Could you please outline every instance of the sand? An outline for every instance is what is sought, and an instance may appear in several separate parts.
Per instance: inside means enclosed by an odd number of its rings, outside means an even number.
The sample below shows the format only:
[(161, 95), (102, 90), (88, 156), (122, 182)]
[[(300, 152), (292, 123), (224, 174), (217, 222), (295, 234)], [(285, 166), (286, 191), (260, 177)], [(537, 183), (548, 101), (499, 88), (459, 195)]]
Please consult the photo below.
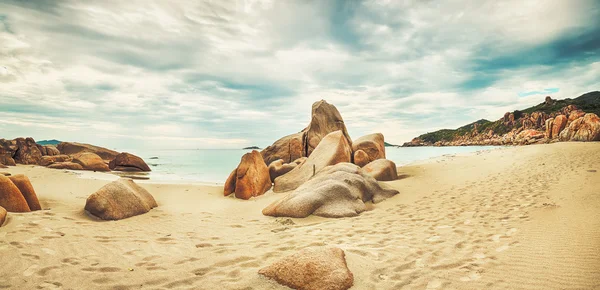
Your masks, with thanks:
[(86, 197), (115, 177), (101, 173), (87, 173), (83, 179), (74, 173), (31, 166), (16, 166), (1, 171), (27, 174), (32, 181), (44, 210), (30, 213), (9, 213), (9, 220), (0, 230), (0, 289), (287, 289), (258, 275), (257, 270), (305, 247), (337, 246), (345, 250), (350, 270), (355, 274), (355, 289), (600, 289), (600, 143), (557, 143), (557, 144), (504, 148), (458, 156), (446, 156), (401, 167), (398, 172), (406, 178), (388, 183), (401, 193), (354, 218), (330, 219), (314, 217), (287, 220), (263, 216), (260, 210), (283, 195), (269, 192), (264, 196), (247, 201), (223, 197), (219, 186), (140, 183), (153, 194), (160, 206), (146, 214), (119, 221), (97, 221), (83, 211)]

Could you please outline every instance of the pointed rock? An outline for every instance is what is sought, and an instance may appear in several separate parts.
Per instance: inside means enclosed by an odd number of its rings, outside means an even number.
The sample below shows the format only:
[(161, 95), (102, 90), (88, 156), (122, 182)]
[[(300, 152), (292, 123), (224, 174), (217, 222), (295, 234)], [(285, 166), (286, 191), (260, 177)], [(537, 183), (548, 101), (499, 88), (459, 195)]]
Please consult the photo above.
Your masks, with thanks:
[(320, 100), (312, 105), (312, 118), (310, 124), (305, 130), (304, 143), (303, 141), (304, 149), (304, 156), (309, 157), (319, 144), (324, 137), (331, 133), (340, 130), (346, 139), (347, 143), (351, 145), (352, 141), (348, 133), (344, 122), (341, 115), (335, 106), (328, 103), (324, 100)]
[(244, 199), (246, 200), (252, 197), (262, 195), (271, 188), (272, 184), (270, 179), (269, 170), (264, 161), (261, 154), (258, 151), (254, 150), (252, 152), (244, 154), (241, 159), (240, 163), (236, 169), (231, 173), (224, 186), (224, 195), (226, 196), (232, 193), (235, 193), (236, 198)]
[(42, 209), (37, 196), (33, 187), (28, 177), (22, 174), (19, 174), (8, 177), (15, 185), (19, 190), (25, 199), (31, 211), (36, 211)]

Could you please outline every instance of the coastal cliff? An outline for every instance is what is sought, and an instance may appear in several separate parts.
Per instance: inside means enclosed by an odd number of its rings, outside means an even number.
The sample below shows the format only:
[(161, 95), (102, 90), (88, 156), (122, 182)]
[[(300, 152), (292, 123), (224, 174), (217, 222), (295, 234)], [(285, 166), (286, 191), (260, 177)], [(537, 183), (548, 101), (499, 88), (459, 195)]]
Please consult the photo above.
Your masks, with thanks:
[(543, 103), (526, 109), (508, 112), (501, 118), (495, 121), (490, 121), (482, 119), (456, 129), (445, 129), (420, 135), (409, 142), (404, 143), (402, 147), (433, 146), (459, 146), (482, 145), (524, 145), (546, 143), (562, 141), (600, 141), (600, 90), (584, 94), (574, 99), (555, 100), (548, 96)]

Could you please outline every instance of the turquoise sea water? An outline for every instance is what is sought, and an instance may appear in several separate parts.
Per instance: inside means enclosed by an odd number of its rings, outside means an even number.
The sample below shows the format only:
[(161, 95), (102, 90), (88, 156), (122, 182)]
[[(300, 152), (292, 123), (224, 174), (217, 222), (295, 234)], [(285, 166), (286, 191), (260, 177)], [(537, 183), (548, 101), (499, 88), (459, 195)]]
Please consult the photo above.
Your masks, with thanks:
[[(221, 184), (224, 183), (230, 172), (239, 164), (241, 156), (251, 150), (243, 150), (203, 149), (201, 150), (123, 150), (140, 156), (149, 164), (152, 170), (150, 174), (151, 181), (160, 182), (190, 182), (213, 183)], [(448, 154), (456, 154), (473, 152), (477, 151), (494, 149), (496, 147), (486, 146), (468, 146), (466, 147), (416, 147), (406, 148), (386, 147), (386, 154), (387, 158), (393, 161), (399, 166)], [(153, 157), (158, 157), (158, 159), (149, 159)]]

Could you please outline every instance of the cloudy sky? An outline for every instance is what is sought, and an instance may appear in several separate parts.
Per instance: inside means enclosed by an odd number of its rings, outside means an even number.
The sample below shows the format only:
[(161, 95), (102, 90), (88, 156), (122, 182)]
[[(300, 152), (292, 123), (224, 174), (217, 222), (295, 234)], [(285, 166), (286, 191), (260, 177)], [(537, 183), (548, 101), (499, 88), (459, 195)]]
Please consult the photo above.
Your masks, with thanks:
[(557, 98), (576, 97), (586, 92), (600, 89), (600, 3), (594, 0), (536, 1), (295, 1), (214, 0), (196, 1), (70, 1), (0, 0), (0, 137), (32, 136), (37, 140), (54, 138), (62, 140), (86, 142), (116, 148), (236, 148), (252, 145), (267, 146), (280, 137), (303, 129), (309, 123), (311, 103), (324, 98), (341, 111), (353, 139), (372, 132), (383, 132), (388, 142), (401, 143), (423, 133), (443, 128), (454, 128), (481, 118), (496, 120), (505, 112), (540, 103), (547, 94)]

